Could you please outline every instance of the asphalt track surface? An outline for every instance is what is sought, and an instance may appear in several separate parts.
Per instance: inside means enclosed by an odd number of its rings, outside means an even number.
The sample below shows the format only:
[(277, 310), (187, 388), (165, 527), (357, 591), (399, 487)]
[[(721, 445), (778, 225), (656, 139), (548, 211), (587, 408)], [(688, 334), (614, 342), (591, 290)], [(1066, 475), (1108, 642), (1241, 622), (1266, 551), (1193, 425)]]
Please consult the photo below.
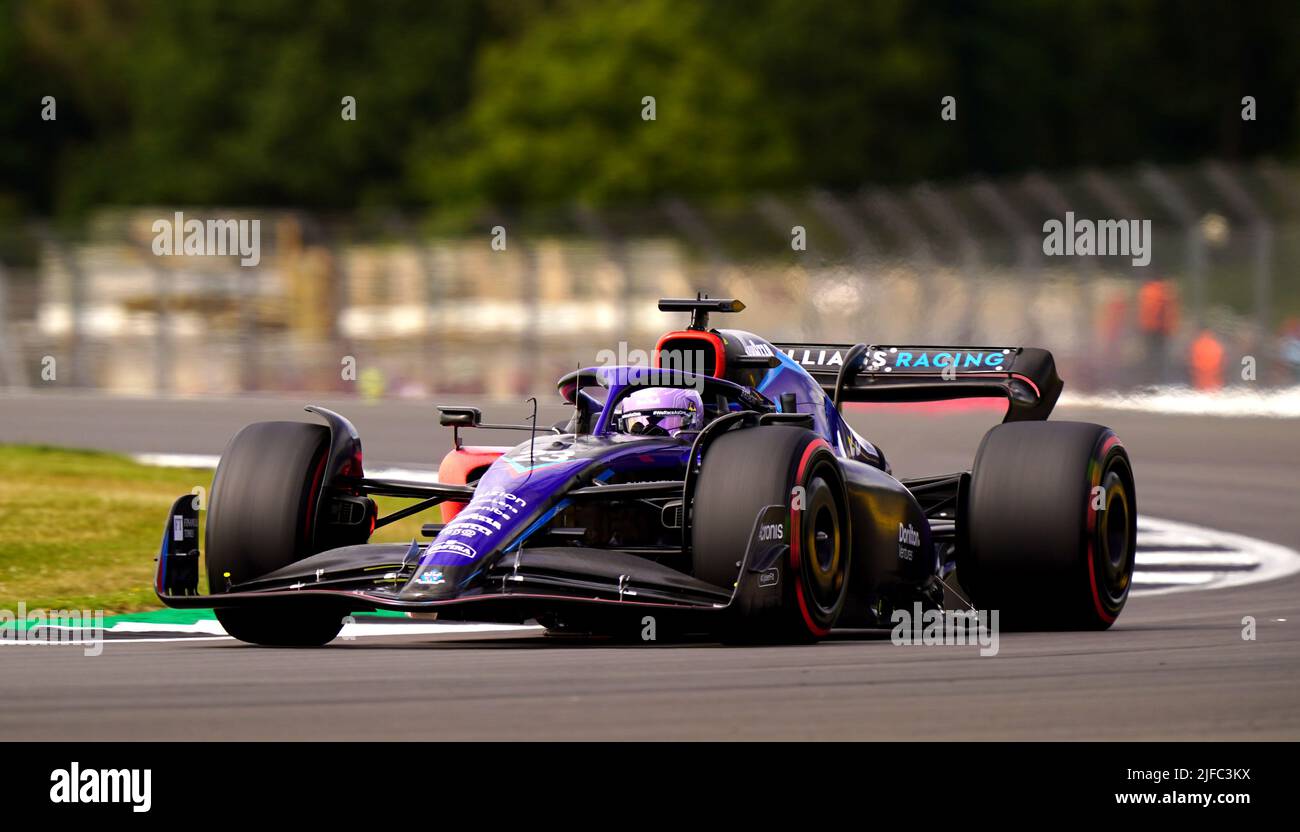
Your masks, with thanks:
[[(1002, 633), (998, 656), (982, 657), (971, 647), (895, 647), (884, 633), (845, 633), (816, 646), (731, 648), (702, 643), (626, 646), (535, 637), (448, 639), (427, 636), (360, 639), (310, 651), (258, 649), (227, 640), (108, 644), (97, 658), (70, 647), (9, 647), (0, 652), (0, 739), (280, 739), (284, 738), (559, 739), (592, 738), (641, 739), (760, 738), (877, 739), (1007, 738), (1016, 739), (1300, 739), (1300, 575), (1264, 584), (1133, 599), (1115, 626), (1102, 634)], [(1243, 534), (1300, 549), (1300, 421), (1182, 416), (1062, 408), (1055, 417), (1100, 422), (1115, 427), (1134, 457), (1140, 512)], [(248, 420), (308, 417), (290, 400), (159, 401), (50, 394), (0, 398), (0, 442), (37, 442), (134, 452), (219, 453), (228, 437)], [(937, 416), (898, 411), (851, 411), (854, 426), (883, 447), (900, 476), (968, 468), (980, 435), (997, 417), (981, 410)], [(430, 404), (319, 400), (351, 417), (362, 434), (368, 464), (435, 465), (449, 443)], [(517, 421), (527, 410), (523, 404), (483, 403), (488, 419)], [(1242, 640), (1243, 616), (1256, 617), (1257, 640)], [(542, 419), (556, 421), (564, 410), (549, 406)]]

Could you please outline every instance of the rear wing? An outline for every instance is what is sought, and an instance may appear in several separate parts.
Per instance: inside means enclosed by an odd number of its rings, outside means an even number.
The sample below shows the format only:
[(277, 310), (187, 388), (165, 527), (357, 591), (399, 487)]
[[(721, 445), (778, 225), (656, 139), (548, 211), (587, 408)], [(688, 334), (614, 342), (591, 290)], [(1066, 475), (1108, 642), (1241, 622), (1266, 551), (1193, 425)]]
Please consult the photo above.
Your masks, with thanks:
[(1050, 351), (1033, 348), (803, 344), (773, 344), (817, 380), (838, 408), (845, 402), (914, 402), (997, 396), (1009, 400), (1004, 422), (1047, 420), (1063, 388)]

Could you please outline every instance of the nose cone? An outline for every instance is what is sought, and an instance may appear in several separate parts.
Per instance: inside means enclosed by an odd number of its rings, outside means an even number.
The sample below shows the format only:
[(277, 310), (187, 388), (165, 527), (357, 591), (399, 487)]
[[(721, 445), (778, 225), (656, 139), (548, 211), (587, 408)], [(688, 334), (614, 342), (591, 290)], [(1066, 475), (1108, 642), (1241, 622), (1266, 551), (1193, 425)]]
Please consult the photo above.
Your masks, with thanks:
[(529, 451), (526, 444), (499, 459), (480, 481), (472, 499), (421, 553), (416, 573), (400, 590), (400, 598), (412, 600), (430, 600), (454, 597), (475, 584), (475, 580), (500, 554), (547, 517), (546, 510), (562, 497), (562, 485), (586, 462), (561, 456), (553, 449)]

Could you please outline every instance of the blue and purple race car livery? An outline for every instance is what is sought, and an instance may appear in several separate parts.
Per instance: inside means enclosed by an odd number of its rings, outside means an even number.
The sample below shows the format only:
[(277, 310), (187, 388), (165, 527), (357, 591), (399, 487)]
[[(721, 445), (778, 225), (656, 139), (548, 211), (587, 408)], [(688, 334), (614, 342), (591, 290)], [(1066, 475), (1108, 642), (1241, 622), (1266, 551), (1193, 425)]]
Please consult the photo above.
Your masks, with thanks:
[[(709, 314), (742, 311), (739, 300), (701, 298), (660, 300), (661, 311), (690, 313), (690, 325), (659, 338), (651, 365), (582, 368), (559, 379), (558, 392), (572, 416), (552, 427), (486, 424), (475, 407), (439, 408), (454, 441), (435, 484), (367, 478), (358, 433), (344, 416), (309, 406), (324, 423), (274, 422), (251, 424), (230, 441), (213, 482), (203, 547), (199, 546), (197, 510), (189, 494), (172, 505), (158, 561), (156, 592), (169, 607), (213, 607), (231, 635), (259, 645), (321, 645), (334, 638), (347, 614), (370, 609), (438, 613), (442, 619), (541, 623), (551, 630), (617, 635), (653, 616), (675, 632), (707, 634), (729, 641), (810, 641), (837, 627), (888, 627), (895, 609), (995, 606), (1012, 627), (1103, 628), (1112, 624), (1127, 599), (1135, 552), (1135, 488), (1127, 452), (1103, 426), (1046, 421), (1062, 387), (1050, 353), (1041, 349), (776, 343), (742, 330), (710, 328)], [(851, 428), (841, 413), (846, 402), (922, 401), (993, 395), (1008, 401), (1005, 420), (989, 431), (970, 470), (906, 480), (895, 479), (883, 451)], [(443, 522), (424, 525), (425, 539), (406, 544), (369, 544), (374, 529), (437, 507)], [(509, 448), (464, 445), (461, 433), (477, 427), (529, 431), (528, 440)], [(414, 504), (380, 518), (375, 495), (410, 498)], [(198, 594), (200, 560), (206, 561), (208, 594)]]

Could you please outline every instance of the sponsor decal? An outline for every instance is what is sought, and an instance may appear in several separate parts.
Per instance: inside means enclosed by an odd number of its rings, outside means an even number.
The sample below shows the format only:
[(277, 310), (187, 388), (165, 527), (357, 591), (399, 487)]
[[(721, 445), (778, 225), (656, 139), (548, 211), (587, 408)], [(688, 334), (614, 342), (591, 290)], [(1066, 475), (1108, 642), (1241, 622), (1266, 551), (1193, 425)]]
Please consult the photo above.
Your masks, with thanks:
[(871, 372), (913, 369), (996, 370), (1003, 369), (1010, 351), (1004, 350), (974, 351), (918, 351), (893, 348), (889, 351), (879, 350), (872, 353), (866, 369)]
[(905, 526), (900, 522), (898, 534), (898, 558), (906, 561), (912, 561), (916, 550), (915, 546), (919, 547), (921, 542), (919, 533), (910, 523)]
[(506, 524), (513, 522), (527, 505), (528, 501), (511, 492), (498, 488), (476, 493), (467, 507), (440, 532), (437, 539), (425, 549), (421, 564), (433, 563), (433, 555), (446, 553), (472, 560), (479, 556), (479, 541), (488, 541), (506, 528)]
[[(573, 460), (577, 455), (576, 449), (571, 445), (559, 448), (549, 447), (555, 441), (547, 436), (522, 445), (503, 458), (508, 462), (517, 474)], [(537, 447), (537, 443), (548, 443), (546, 447)]]
[(475, 505), (475, 513), (487, 512), (499, 518), (506, 520), (513, 519), (517, 514), (517, 510), (513, 513), (508, 512), (502, 507), (495, 505)]
[(479, 535), (486, 537), (492, 536), (493, 530), (480, 524), (467, 521), (461, 521), (459, 515), (454, 521), (445, 528), (442, 533), (443, 536), (459, 536), (472, 539)]
[(779, 581), (779, 568), (773, 567), (760, 572), (758, 579), (758, 585), (761, 587), (773, 587), (778, 585)]
[(469, 559), (473, 559), (477, 557), (477, 552), (474, 548), (459, 541), (453, 540), (439, 541), (429, 546), (426, 550), (426, 562), (429, 555), (438, 552), (445, 552), (461, 556)]
[(504, 507), (516, 514), (528, 504), (526, 500), (510, 492), (497, 488), (482, 493), (476, 492), (471, 504), (477, 507), (480, 503)]
[[(1007, 371), (1010, 361), (1011, 350), (1007, 349), (983, 350), (925, 350), (894, 347), (872, 351), (863, 358), (865, 372), (891, 372), (897, 370), (942, 370), (950, 368), (960, 371)], [(836, 370), (843, 365), (847, 351), (833, 348), (790, 348), (785, 351), (790, 358), (803, 367), (816, 370)]]
[(192, 538), (197, 534), (198, 522), (197, 517), (186, 518), (184, 515), (173, 515), (172, 520), (172, 534), (173, 540), (178, 542), (186, 540), (187, 535), (187, 531), (191, 533), (188, 536)]
[(783, 523), (774, 523), (772, 524), (760, 524), (758, 532), (758, 541), (762, 542), (783, 541), (785, 538), (785, 528)]
[(462, 512), (457, 518), (458, 520), (463, 517), (467, 520), (472, 520), (479, 521), (488, 525), (497, 531), (501, 531), (501, 526), (500, 522), (477, 511), (472, 512)]
[(844, 361), (843, 351), (838, 349), (798, 349), (792, 348), (785, 351), (788, 356), (801, 366), (816, 368), (830, 368), (842, 366)]
[(416, 579), (416, 584), (435, 586), (445, 584), (445, 578), (441, 570), (429, 570), (420, 574)]

